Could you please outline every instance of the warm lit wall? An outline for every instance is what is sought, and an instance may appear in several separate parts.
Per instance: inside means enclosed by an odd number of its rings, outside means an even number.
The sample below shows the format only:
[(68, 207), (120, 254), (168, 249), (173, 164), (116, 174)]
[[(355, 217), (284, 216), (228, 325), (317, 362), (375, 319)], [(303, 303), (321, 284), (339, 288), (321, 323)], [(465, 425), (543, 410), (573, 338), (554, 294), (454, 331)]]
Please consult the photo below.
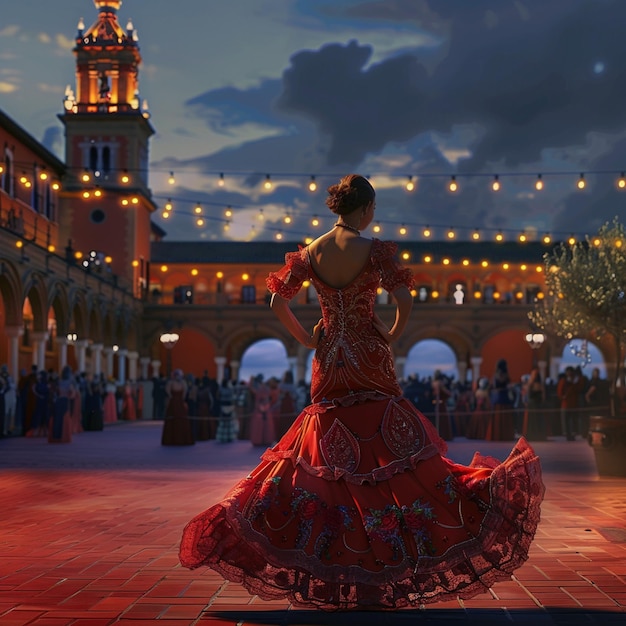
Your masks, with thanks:
[(533, 354), (531, 349), (524, 340), (525, 329), (504, 331), (489, 339), (483, 346), (481, 355), (483, 359), (480, 370), (480, 375), (492, 379), (498, 360), (504, 358), (507, 362), (510, 377), (513, 382), (518, 382), (522, 375), (529, 373), (532, 367)]
[[(213, 378), (216, 376), (215, 349), (210, 340), (204, 335), (192, 329), (184, 328), (175, 330), (179, 335), (179, 341), (171, 350), (172, 369), (181, 368), (185, 374), (191, 373), (200, 378), (206, 368), (208, 375)], [(160, 350), (161, 372), (165, 374), (167, 367), (167, 349), (161, 346)]]

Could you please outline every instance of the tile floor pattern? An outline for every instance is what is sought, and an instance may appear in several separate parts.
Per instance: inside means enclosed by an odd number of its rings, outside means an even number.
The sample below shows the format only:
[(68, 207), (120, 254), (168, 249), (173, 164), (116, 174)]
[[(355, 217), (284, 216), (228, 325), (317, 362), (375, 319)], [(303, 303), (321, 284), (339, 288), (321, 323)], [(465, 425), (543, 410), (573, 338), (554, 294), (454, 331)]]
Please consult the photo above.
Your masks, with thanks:
[[(395, 612), (322, 612), (292, 608), (287, 601), (266, 603), (208, 569), (191, 572), (178, 565), (177, 550), (181, 529), (191, 517), (222, 497), (230, 486), (256, 464), (261, 450), (244, 441), (221, 445), (211, 441), (184, 448), (160, 447), (160, 422), (141, 422), (108, 426), (104, 432), (87, 432), (75, 436), (73, 443), (52, 445), (41, 439), (9, 438), (0, 441), (0, 626), (73, 626), (140, 625), (157, 624), (162, 626), (283, 624), (288, 625), (374, 625), (427, 623), (463, 624), (608, 625), (626, 622), (626, 478), (598, 478), (591, 448), (584, 442), (553, 441), (534, 445), (542, 459), (547, 490), (541, 522), (528, 562), (508, 581), (469, 601), (455, 601)], [(475, 449), (503, 458), (512, 444), (459, 440), (450, 445), (449, 457), (467, 464)]]

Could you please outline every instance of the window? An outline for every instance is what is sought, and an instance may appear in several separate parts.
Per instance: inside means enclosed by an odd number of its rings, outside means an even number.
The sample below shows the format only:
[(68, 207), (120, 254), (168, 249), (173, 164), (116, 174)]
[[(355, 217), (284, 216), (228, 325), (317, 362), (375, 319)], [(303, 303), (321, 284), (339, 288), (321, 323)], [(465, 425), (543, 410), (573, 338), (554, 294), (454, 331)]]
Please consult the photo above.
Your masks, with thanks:
[(241, 302), (245, 304), (256, 304), (256, 287), (253, 285), (243, 285), (241, 289)]
[(174, 304), (193, 304), (193, 287), (190, 285), (182, 285), (174, 288)]
[(4, 159), (5, 163), (4, 171), (2, 177), (2, 187), (8, 195), (13, 196), (13, 165), (12, 156), (9, 151), (5, 151), (5, 155)]

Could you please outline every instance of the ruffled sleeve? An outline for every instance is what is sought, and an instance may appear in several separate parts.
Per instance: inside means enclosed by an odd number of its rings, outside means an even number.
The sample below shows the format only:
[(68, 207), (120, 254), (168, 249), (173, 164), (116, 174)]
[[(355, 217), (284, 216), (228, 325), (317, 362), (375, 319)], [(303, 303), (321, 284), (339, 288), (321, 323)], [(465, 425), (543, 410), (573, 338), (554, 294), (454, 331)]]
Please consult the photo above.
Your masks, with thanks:
[(308, 270), (305, 258), (305, 249), (301, 248), (296, 252), (290, 252), (285, 255), (285, 264), (281, 269), (276, 272), (271, 272), (266, 279), (266, 283), (268, 290), (272, 293), (276, 293), (285, 299), (290, 300), (297, 294), (301, 287), (303, 282), (308, 276)]
[(414, 284), (414, 279), (411, 270), (402, 266), (396, 257), (397, 247), (396, 243), (389, 241), (381, 241), (375, 239), (372, 251), (372, 260), (380, 275), (381, 279), (381, 285), (387, 292), (391, 293), (400, 287), (404, 286), (411, 290)]

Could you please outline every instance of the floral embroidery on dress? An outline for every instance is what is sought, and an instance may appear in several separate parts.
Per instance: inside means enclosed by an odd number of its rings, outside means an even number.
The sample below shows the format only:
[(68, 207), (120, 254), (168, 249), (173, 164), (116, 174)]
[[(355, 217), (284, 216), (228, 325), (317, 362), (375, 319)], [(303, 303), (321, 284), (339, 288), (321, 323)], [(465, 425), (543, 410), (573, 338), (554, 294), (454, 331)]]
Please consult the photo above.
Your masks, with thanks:
[(446, 478), (436, 483), (436, 487), (439, 489), (443, 489), (445, 495), (449, 497), (448, 503), (451, 504), (457, 499), (458, 495), (458, 486), (457, 482), (455, 478), (451, 473)]
[(426, 523), (435, 520), (436, 516), (431, 505), (417, 499), (409, 506), (388, 505), (383, 509), (368, 509), (369, 514), (364, 515), (364, 524), (366, 532), (373, 538), (379, 539), (389, 544), (392, 549), (392, 560), (397, 561), (401, 556), (407, 557), (407, 550), (402, 533), (408, 532), (413, 536), (418, 554), (420, 556), (435, 554), (435, 548), (429, 531), (426, 527)]
[(264, 480), (258, 492), (257, 497), (252, 506), (252, 520), (266, 512), (272, 505), (276, 505), (278, 502), (278, 491), (281, 478), (278, 476)]

